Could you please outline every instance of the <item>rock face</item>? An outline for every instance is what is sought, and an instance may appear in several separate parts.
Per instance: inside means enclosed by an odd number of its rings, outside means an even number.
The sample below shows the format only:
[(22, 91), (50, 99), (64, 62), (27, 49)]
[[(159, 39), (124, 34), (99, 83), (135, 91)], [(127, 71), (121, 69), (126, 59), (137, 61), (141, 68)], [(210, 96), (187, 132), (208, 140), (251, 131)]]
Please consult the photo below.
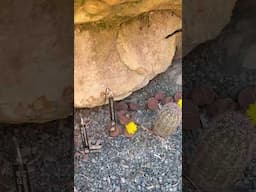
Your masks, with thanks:
[(74, 8), (75, 12), (74, 19), (74, 23), (77, 24), (100, 21), (110, 22), (123, 20), (124, 17), (134, 17), (146, 12), (154, 10), (170, 10), (180, 17), (181, 15), (181, 0), (74, 0)]
[[(65, 117), (72, 113), (73, 105), (73, 50), (72, 46), (73, 42), (73, 31), (72, 27), (73, 19), (68, 17), (72, 12), (72, 4), (67, 0), (44, 0), (40, 1), (28, 0), (25, 5), (18, 0), (12, 1), (0, 1), (0, 24), (1, 28), (0, 33), (0, 60), (1, 64), (0, 77), (0, 122), (11, 123), (34, 122), (42, 122)], [(63, 3), (61, 7), (59, 3)]]
[(178, 33), (168, 38), (164, 38), (176, 30), (181, 28), (181, 0), (84, 0), (75, 0), (74, 4), (75, 10), (74, 22), (75, 24), (75, 38), (74, 43), (75, 47), (74, 86), (74, 103), (75, 107), (93, 107), (105, 104), (106, 100), (105, 95), (106, 88), (110, 88), (113, 92), (115, 100), (119, 100), (125, 98), (133, 92), (145, 86), (154, 77), (158, 74), (165, 71), (171, 64), (177, 47), (181, 50), (181, 33)]
[[(179, 57), (186, 55), (189, 51), (204, 41), (215, 38), (229, 21), (236, 0), (232, 0), (228, 3), (224, 3), (220, 0), (213, 1), (209, 0), (197, 0), (194, 3), (184, 2), (185, 7), (181, 8), (182, 4), (180, 0), (106, 0), (102, 1), (94, 0), (85, 0), (87, 1), (75, 0), (75, 12), (74, 23), (80, 28), (75, 33), (75, 107), (92, 107), (104, 104), (105, 100), (104, 92), (107, 87), (112, 89), (117, 100), (126, 97), (134, 91), (146, 85), (150, 79), (167, 69), (170, 65), (174, 56)], [(180, 32), (166, 40), (164, 37), (181, 28), (181, 10), (183, 9), (183, 37)], [(184, 44), (181, 53), (181, 40)]]
[(232, 11), (234, 7), (237, 0), (230, 0), (224, 3), (222, 0), (194, 0), (193, 3), (190, 3), (189, 0), (184, 0), (183, 5), (183, 16), (182, 14), (183, 20), (183, 33), (182, 40), (183, 44), (182, 48), (183, 56), (185, 55), (198, 45), (208, 40), (215, 38), (221, 31), (225, 26), (229, 22), (232, 15)]
[(169, 10), (160, 10), (150, 12), (141, 16), (135, 17), (123, 23), (118, 27), (102, 27), (90, 25), (80, 29), (75, 32), (75, 66), (74, 79), (75, 107), (94, 107), (105, 103), (105, 91), (107, 87), (113, 91), (115, 99), (121, 99), (129, 95), (134, 91), (144, 86), (154, 77), (158, 74), (165, 71), (172, 64), (172, 59), (175, 53), (177, 42), (176, 35), (166, 38), (164, 38), (176, 30), (181, 28), (181, 19), (175, 15)]

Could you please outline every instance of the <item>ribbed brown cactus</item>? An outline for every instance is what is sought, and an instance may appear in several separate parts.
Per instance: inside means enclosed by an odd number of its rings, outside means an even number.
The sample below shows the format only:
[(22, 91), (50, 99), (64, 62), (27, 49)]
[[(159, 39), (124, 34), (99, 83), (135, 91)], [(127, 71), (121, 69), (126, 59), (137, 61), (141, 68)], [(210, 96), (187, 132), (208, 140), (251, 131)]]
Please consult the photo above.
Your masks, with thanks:
[(203, 191), (214, 192), (228, 192), (233, 190), (235, 183), (246, 167), (247, 163), (251, 160), (255, 143), (255, 129), (246, 116), (238, 112), (226, 112), (218, 116), (210, 122), (209, 129), (203, 135), (199, 143), (195, 156), (191, 162), (190, 173), (190, 177), (196, 185), (198, 185)]
[(181, 109), (179, 107), (176, 103), (169, 103), (165, 105), (164, 105), (162, 109), (160, 111), (156, 120), (155, 127), (154, 125), (153, 132), (157, 135), (163, 137), (167, 137), (175, 132), (177, 128), (181, 123), (182, 115)]

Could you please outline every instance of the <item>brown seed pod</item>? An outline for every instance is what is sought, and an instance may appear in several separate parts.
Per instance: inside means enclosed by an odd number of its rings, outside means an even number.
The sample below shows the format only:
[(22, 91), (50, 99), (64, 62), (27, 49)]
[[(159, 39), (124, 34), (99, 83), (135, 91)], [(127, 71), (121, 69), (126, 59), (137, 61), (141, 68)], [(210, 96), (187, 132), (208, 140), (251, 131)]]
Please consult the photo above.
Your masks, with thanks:
[(253, 126), (246, 116), (238, 112), (226, 112), (219, 115), (210, 122), (209, 129), (203, 134), (197, 147), (198, 147), (190, 167), (190, 177), (193, 178), (193, 182), (204, 191), (213, 192), (219, 191), (220, 192), (233, 191), (232, 189), (236, 181), (241, 175), (246, 167), (248, 162), (252, 159), (255, 148), (255, 132)]
[(246, 110), (250, 104), (254, 103), (255, 101), (256, 103), (256, 86), (251, 86), (253, 87), (248, 87), (241, 91), (238, 97), (238, 101), (243, 110)]
[(213, 90), (212, 88), (206, 87), (196, 87), (198, 88), (194, 88), (191, 92), (191, 98), (194, 103), (199, 106), (207, 105), (212, 103), (215, 99), (217, 95), (216, 94)]
[(176, 103), (169, 103), (165, 105), (164, 105), (162, 109), (159, 112), (155, 125), (153, 129), (153, 132), (157, 135), (165, 138), (174, 133), (175, 133), (176, 130), (181, 123), (182, 115), (181, 109), (179, 107)]
[(116, 109), (117, 111), (128, 110), (128, 106), (126, 102), (122, 101), (118, 102), (116, 104)]
[(118, 111), (117, 113), (118, 119), (121, 125), (126, 125), (130, 120), (129, 115), (128, 117), (128, 112), (126, 111)]
[(131, 102), (128, 104), (130, 110), (132, 111), (136, 111), (140, 108), (139, 104)]
[(237, 103), (230, 98), (222, 98), (218, 99), (211, 104), (207, 106), (207, 112), (209, 116), (213, 117), (222, 113), (229, 111), (233, 111), (237, 109), (238, 108)]
[(200, 116), (199, 110), (197, 106), (190, 100), (184, 99), (183, 102), (182, 106), (183, 116), (182, 129), (185, 130), (190, 130), (194, 129), (199, 128), (201, 127)]
[(153, 97), (152, 97), (148, 99), (147, 106), (150, 110), (157, 110), (159, 108), (158, 105), (158, 101)]
[(156, 100), (161, 101), (163, 101), (166, 96), (165, 92), (159, 91), (157, 92), (156, 92), (155, 96), (154, 96)]

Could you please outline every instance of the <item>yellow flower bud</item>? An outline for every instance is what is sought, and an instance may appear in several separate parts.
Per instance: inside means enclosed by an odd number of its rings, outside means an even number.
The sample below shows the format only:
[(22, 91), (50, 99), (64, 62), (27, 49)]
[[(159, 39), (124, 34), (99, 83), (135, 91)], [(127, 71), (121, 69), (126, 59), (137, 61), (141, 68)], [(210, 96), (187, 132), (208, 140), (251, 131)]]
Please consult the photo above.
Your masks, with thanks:
[(246, 114), (252, 122), (254, 126), (255, 125), (256, 127), (256, 103), (252, 104), (250, 104), (246, 112)]
[(182, 108), (182, 99), (179, 99), (177, 103), (180, 108), (181, 110)]
[(133, 122), (128, 122), (130, 123), (126, 124), (125, 128), (126, 126), (126, 132), (131, 135), (135, 134), (137, 131), (137, 127), (136, 123), (132, 121)]

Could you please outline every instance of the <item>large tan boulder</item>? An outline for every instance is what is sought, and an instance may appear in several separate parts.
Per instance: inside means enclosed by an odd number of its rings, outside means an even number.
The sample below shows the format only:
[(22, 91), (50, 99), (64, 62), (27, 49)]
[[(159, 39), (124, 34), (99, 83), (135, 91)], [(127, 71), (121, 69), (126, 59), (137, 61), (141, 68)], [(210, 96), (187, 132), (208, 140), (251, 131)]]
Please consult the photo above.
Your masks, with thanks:
[[(183, 44), (182, 51), (184, 56), (199, 44), (211, 39), (215, 38), (230, 20), (234, 6), (237, 0), (229, 0), (228, 2), (224, 2), (221, 0), (195, 0), (192, 2), (188, 0), (183, 1), (179, 0), (75, 0), (75, 9), (74, 24), (84, 24), (92, 22), (99, 22), (119, 24), (124, 20), (130, 17), (133, 17), (152, 10), (164, 10), (169, 9), (178, 16), (183, 18), (183, 34), (182, 38)], [(178, 54), (181, 55), (181, 49), (180, 48)]]
[(101, 28), (97, 25), (75, 31), (75, 57), (74, 88), (75, 100), (74, 98), (75, 107), (94, 107), (105, 103), (105, 91), (107, 87), (113, 91), (115, 99), (121, 99), (129, 95), (134, 91), (139, 89), (146, 85), (149, 81), (158, 74), (165, 71), (171, 65), (173, 56), (174, 56), (177, 43), (176, 35), (166, 38), (164, 38), (176, 30), (181, 28), (181, 19), (175, 15), (169, 10), (159, 10), (150, 12), (142, 16), (135, 17), (128, 21), (121, 24), (120, 27), (112, 28)]
[(144, 86), (155, 76), (160, 73), (165, 71), (171, 64), (178, 43), (176, 35), (167, 39), (165, 37), (181, 27), (181, 0), (105, 0), (101, 1), (97, 0), (75, 0), (75, 10), (74, 23), (76, 24), (75, 41), (75, 70), (74, 74), (75, 82), (75, 97), (74, 101), (75, 107), (93, 107), (102, 105), (106, 102), (105, 93), (106, 88), (110, 88), (113, 92), (116, 100), (125, 98), (134, 91)]
[(181, 12), (182, 4), (181, 0), (74, 0), (74, 8), (75, 12), (74, 19), (74, 23), (77, 24), (92, 22), (100, 21), (109, 22), (113, 22), (114, 19), (116, 23), (117, 22), (124, 19), (128, 17), (134, 17), (147, 12), (154, 10), (166, 10), (168, 9), (173, 11), (176, 15), (181, 16)]
[(194, 48), (198, 45), (210, 39), (214, 39), (229, 22), (231, 18), (233, 9), (237, 0), (230, 0), (226, 1), (220, 0), (192, 0), (194, 1), (187, 0), (183, 0), (183, 22), (182, 51), (183, 57)]
[[(75, 12), (74, 23), (82, 27), (75, 34), (75, 107), (92, 107), (104, 104), (105, 100), (104, 92), (107, 87), (113, 90), (116, 99), (120, 99), (124, 98), (136, 90), (146, 85), (150, 79), (167, 69), (171, 64), (174, 54), (178, 57), (184, 56), (196, 46), (208, 40), (215, 38), (229, 21), (231, 17), (236, 0), (231, 0), (225, 3), (220, 0), (213, 1), (209, 0), (196, 0), (192, 2), (183, 2), (184, 7), (182, 8), (182, 2), (177, 0), (86, 0), (75, 0)], [(180, 28), (182, 28), (183, 34), (178, 33), (167, 40), (162, 38)], [(147, 17), (148, 12), (151, 12), (151, 16)], [(183, 18), (180, 16), (183, 8)], [(183, 26), (181, 26), (181, 19), (183, 22)]]
[(69, 18), (72, 13), (72, 9), (68, 0), (47, 0), (41, 1), (27, 0), (25, 7), (23, 2), (18, 0), (12, 1), (0, 1), (0, 8), (1, 27), (0, 34), (0, 61), (1, 65), (0, 76), (0, 122), (11, 123), (36, 122), (42, 122), (56, 119), (66, 117), (72, 113), (73, 103), (73, 47), (72, 49), (73, 40), (72, 36), (73, 30), (71, 27), (73, 21)]

